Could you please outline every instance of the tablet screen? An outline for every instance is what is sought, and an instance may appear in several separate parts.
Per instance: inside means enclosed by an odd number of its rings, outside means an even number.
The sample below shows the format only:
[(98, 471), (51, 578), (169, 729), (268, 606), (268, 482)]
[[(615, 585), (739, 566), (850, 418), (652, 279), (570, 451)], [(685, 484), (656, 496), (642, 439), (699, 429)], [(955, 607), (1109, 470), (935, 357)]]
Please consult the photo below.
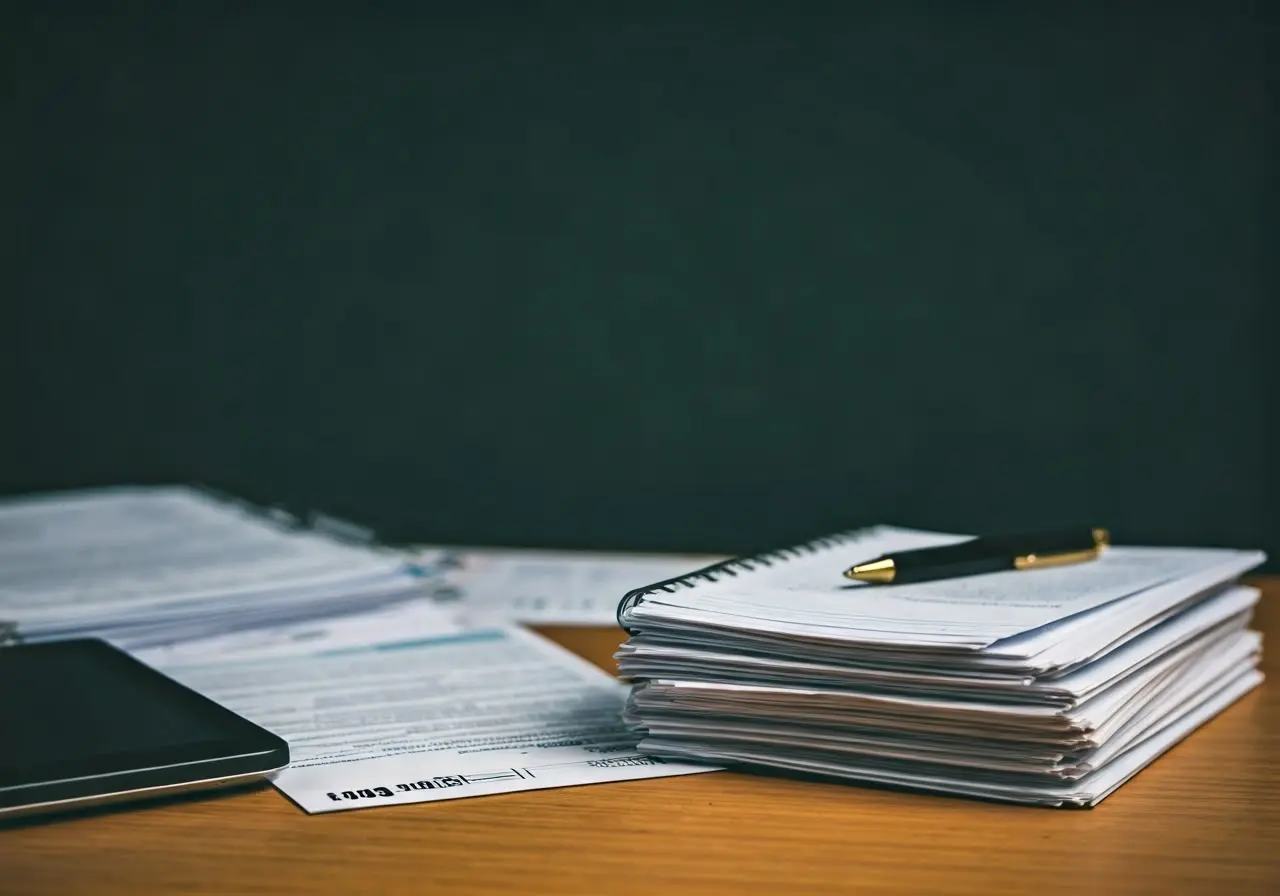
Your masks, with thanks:
[(191, 762), (272, 748), (282, 742), (261, 729), (102, 642), (87, 639), (0, 649), (0, 788)]

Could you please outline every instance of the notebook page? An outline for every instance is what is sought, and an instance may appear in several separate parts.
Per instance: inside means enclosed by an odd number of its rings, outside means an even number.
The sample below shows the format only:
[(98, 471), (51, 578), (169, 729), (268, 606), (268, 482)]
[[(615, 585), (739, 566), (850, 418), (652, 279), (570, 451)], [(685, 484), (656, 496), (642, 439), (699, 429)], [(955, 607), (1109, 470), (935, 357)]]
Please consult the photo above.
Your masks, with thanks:
[(1254, 552), (1236, 552), (1223, 563), (1191, 577), (1168, 582), (1150, 589), (1124, 602), (1123, 609), (1106, 607), (1084, 612), (996, 643), (983, 653), (989, 656), (1028, 659), (1038, 668), (1053, 668), (1082, 659), (1080, 644), (1096, 644), (1098, 632), (1108, 633), (1111, 637), (1102, 640), (1111, 648), (1142, 634), (1145, 630), (1194, 600), (1237, 578), (1262, 561), (1262, 556)]
[(806, 554), (768, 566), (687, 587), (652, 593), (627, 611), (626, 620), (642, 628), (646, 619), (670, 619), (811, 637), (911, 645), (948, 644), (983, 647), (1173, 580), (1195, 576), (1244, 553), (1230, 550), (1114, 547), (1092, 562), (1031, 572), (1006, 572), (918, 584), (891, 586), (860, 585), (844, 579), (843, 570), (854, 563), (919, 544), (921, 532), (881, 528), (850, 544)]

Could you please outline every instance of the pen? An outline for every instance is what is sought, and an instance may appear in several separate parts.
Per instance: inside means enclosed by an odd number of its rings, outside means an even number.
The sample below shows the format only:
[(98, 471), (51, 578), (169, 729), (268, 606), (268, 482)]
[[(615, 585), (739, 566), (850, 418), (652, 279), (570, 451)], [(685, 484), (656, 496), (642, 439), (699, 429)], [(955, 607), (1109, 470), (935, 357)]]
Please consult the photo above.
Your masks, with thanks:
[(858, 581), (875, 584), (898, 584), (974, 575), (1007, 570), (1025, 570), (1064, 565), (1096, 559), (1111, 540), (1106, 529), (1082, 529), (1023, 535), (973, 538), (956, 544), (898, 552), (856, 565), (846, 570), (845, 576)]

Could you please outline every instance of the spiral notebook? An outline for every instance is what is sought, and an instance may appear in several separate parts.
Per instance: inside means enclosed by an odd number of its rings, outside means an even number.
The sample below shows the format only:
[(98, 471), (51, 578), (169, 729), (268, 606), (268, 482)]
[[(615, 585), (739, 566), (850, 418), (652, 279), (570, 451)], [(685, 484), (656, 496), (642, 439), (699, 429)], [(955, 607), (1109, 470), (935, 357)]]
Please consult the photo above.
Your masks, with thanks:
[(625, 719), (641, 735), (640, 750), (653, 756), (810, 773), (839, 779), (1009, 801), (1058, 806), (1093, 806), (1171, 746), (1259, 683), (1260, 637), (1248, 628), (1259, 592), (1237, 584), (1238, 576), (1266, 559), (1260, 552), (1189, 548), (1113, 547), (1094, 563), (1028, 572), (1008, 572), (920, 584), (890, 586), (850, 583), (842, 574), (850, 565), (897, 551), (960, 540), (966, 536), (882, 526), (830, 536), (782, 550), (730, 560), (629, 592), (618, 606), (618, 620), (631, 636), (616, 654), (621, 675), (633, 682)]

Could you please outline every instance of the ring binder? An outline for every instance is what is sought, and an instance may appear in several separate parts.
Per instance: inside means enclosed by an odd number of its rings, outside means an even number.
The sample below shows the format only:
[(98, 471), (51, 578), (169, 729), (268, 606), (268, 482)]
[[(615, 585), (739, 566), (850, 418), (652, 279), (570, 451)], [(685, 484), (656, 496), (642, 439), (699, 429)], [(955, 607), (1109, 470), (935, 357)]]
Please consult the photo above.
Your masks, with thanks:
[(795, 545), (732, 558), (685, 574), (631, 590), (621, 599), (616, 614), (617, 622), (629, 635), (633, 631), (624, 623), (624, 613), (643, 601), (646, 596), (659, 592), (674, 593), (676, 587), (694, 588), (704, 582), (716, 582), (724, 574), (736, 577), (741, 572), (754, 572), (757, 564), (768, 567), (821, 551), (850, 545), (873, 535), (879, 527), (867, 527), (815, 538)]

